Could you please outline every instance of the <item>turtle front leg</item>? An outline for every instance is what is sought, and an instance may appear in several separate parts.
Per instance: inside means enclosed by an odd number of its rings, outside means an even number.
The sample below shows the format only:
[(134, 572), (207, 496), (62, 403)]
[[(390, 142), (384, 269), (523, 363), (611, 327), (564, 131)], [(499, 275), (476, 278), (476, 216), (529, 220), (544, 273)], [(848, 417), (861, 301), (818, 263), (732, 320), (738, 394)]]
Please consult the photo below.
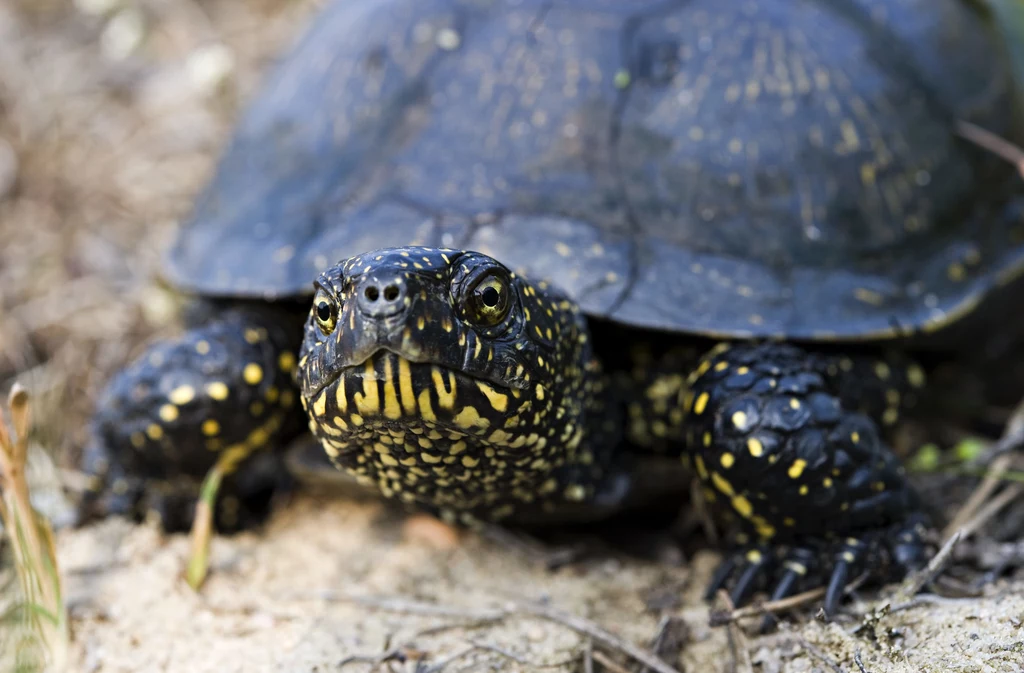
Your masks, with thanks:
[(710, 593), (731, 582), (733, 603), (743, 604), (765, 580), (775, 580), (772, 598), (779, 599), (827, 576), (826, 613), (834, 613), (847, 580), (865, 569), (889, 568), (897, 576), (924, 563), (924, 548), (920, 535), (926, 518), (898, 459), (883, 440), (879, 424), (893, 422), (920, 382), (920, 370), (888, 362), (816, 353), (781, 344), (719, 346), (701, 360), (684, 391), (686, 450), (711, 499), (718, 501), (740, 521), (746, 538), (738, 553), (725, 562), (712, 583)]
[(221, 531), (243, 528), (260, 520), (266, 514), (271, 494), (286, 482), (279, 456), (261, 449), (279, 446), (305, 425), (293, 379), (302, 319), (274, 307), (255, 305), (218, 311), (212, 321), (187, 331), (181, 338), (157, 342), (112, 379), (101, 396), (90, 429), (90, 440), (83, 457), (83, 470), (94, 477), (94, 489), (83, 501), (82, 516), (117, 514), (139, 517), (156, 514), (166, 530), (182, 530), (190, 525), (203, 478), (216, 463), (226, 475), (216, 511), (216, 524)]

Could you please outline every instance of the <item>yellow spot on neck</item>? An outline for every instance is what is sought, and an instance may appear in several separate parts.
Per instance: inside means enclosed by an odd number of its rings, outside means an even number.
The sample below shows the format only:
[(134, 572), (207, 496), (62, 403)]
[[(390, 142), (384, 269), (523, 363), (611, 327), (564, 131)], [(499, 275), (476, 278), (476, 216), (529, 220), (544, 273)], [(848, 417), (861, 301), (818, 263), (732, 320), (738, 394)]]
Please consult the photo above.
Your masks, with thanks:
[(713, 472), (711, 475), (711, 480), (718, 491), (729, 497), (733, 497), (735, 494), (731, 484), (717, 472)]
[(260, 383), (263, 377), (263, 371), (261, 366), (255, 363), (248, 363), (243, 370), (243, 380), (250, 385), (256, 385)]
[(169, 423), (175, 421), (179, 416), (178, 408), (172, 404), (166, 404), (161, 406), (158, 413), (162, 421)]
[(278, 364), (281, 369), (286, 372), (291, 372), (294, 368), (296, 364), (295, 356), (290, 352), (286, 351), (281, 353), (278, 359)]
[(754, 457), (761, 457), (765, 451), (762, 442), (756, 438), (749, 438), (747, 441), (748, 452)]
[(793, 479), (799, 478), (802, 474), (807, 464), (805, 459), (796, 459), (789, 468), (788, 472), (788, 476)]
[(720, 462), (723, 467), (727, 469), (731, 468), (735, 462), (735, 458), (732, 453), (726, 452), (720, 456)]
[(708, 473), (703, 459), (701, 455), (696, 455), (694, 459), (694, 463), (697, 471), (700, 478), (705, 480), (708, 479)]
[(739, 430), (745, 430), (747, 426), (748, 418), (746, 413), (742, 411), (736, 411), (731, 418), (733, 425)]
[(486, 418), (482, 418), (475, 407), (471, 406), (466, 406), (452, 420), (457, 426), (468, 429), (477, 428), (475, 427), (486, 428), (489, 426), (489, 422)]
[(168, 397), (171, 403), (180, 406), (187, 404), (193, 400), (195, 395), (195, 389), (188, 385), (183, 385), (172, 390)]
[[(477, 386), (482, 393), (486, 396), (493, 409), (499, 412), (504, 412), (507, 410), (508, 396), (498, 392), (492, 387), (486, 383), (477, 381)], [(542, 388), (538, 384), (538, 399), (543, 399), (542, 394)]]
[(195, 350), (198, 354), (203, 355), (207, 355), (210, 351), (210, 345), (208, 341), (204, 340), (199, 340), (195, 345)]
[(222, 382), (217, 381), (207, 384), (205, 389), (207, 394), (213, 399), (218, 401), (222, 401), (226, 400), (229, 394), (228, 386)]
[(753, 508), (748, 499), (742, 496), (734, 496), (731, 501), (733, 508), (744, 518), (749, 518), (753, 512)]
[(326, 391), (322, 391), (320, 395), (313, 401), (313, 410), (316, 417), (321, 418), (326, 414)]
[(697, 398), (694, 404), (693, 410), (695, 414), (699, 415), (703, 413), (709, 400), (709, 394), (706, 392), (702, 392)]

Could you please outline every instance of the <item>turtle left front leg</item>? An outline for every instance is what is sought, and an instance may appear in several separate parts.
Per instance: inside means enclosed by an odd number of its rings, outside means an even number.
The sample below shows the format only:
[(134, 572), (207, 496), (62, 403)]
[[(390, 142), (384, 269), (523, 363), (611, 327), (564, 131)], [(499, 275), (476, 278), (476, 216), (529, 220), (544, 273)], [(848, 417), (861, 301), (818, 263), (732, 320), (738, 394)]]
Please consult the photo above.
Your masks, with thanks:
[(926, 520), (917, 496), (908, 482), (899, 459), (884, 442), (880, 426), (894, 421), (920, 381), (920, 371), (899, 362), (810, 352), (787, 344), (720, 345), (704, 357), (690, 377), (683, 397), (686, 450), (708, 493), (734, 513), (748, 533), (747, 545), (723, 565), (712, 583), (711, 593), (733, 579), (733, 603), (744, 604), (758, 584), (774, 577), (773, 599), (782, 598), (823, 573), (829, 576), (825, 612), (834, 613), (847, 579), (855, 572), (885, 565), (900, 575), (923, 564), (924, 548), (920, 535)]
[(157, 517), (169, 532), (189, 527), (204, 477), (216, 466), (218, 476), (225, 477), (216, 511), (218, 530), (234, 530), (256, 523), (266, 515), (271, 495), (289, 482), (277, 454), (263, 449), (280, 446), (301, 430), (307, 420), (299, 406), (293, 376), (302, 320), (291, 311), (260, 303), (238, 304), (226, 308), (210, 303), (197, 323), (178, 338), (154, 342), (131, 365), (114, 376), (100, 398), (90, 426), (90, 441), (83, 453), (82, 469), (94, 479), (93, 490), (86, 494), (81, 505), (82, 519), (111, 514)]

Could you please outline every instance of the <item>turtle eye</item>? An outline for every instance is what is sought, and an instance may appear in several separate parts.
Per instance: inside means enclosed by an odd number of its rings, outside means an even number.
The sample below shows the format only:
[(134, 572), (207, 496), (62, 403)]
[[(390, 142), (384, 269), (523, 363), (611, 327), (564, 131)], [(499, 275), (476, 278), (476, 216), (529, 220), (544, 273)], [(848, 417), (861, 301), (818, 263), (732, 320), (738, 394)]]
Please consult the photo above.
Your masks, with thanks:
[(508, 279), (495, 271), (484, 275), (473, 285), (469, 291), (467, 299), (466, 314), (471, 321), (479, 326), (490, 327), (500, 323), (507, 315), (511, 304), (510, 297), (510, 288)]
[(337, 303), (322, 289), (317, 291), (314, 300), (313, 307), (313, 311), (316, 322), (320, 330), (325, 336), (330, 334), (335, 330), (337, 322)]

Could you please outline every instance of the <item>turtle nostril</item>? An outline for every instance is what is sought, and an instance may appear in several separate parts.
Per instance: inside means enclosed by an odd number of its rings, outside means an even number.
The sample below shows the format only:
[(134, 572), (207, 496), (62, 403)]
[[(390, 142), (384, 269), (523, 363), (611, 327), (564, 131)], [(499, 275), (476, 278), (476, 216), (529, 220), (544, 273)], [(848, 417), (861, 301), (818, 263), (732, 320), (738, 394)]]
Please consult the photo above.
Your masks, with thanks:
[(384, 299), (387, 301), (393, 301), (398, 298), (400, 293), (397, 285), (392, 284), (387, 286), (384, 290)]
[(367, 300), (372, 302), (376, 301), (379, 297), (379, 289), (375, 286), (371, 285), (365, 289), (364, 294)]

